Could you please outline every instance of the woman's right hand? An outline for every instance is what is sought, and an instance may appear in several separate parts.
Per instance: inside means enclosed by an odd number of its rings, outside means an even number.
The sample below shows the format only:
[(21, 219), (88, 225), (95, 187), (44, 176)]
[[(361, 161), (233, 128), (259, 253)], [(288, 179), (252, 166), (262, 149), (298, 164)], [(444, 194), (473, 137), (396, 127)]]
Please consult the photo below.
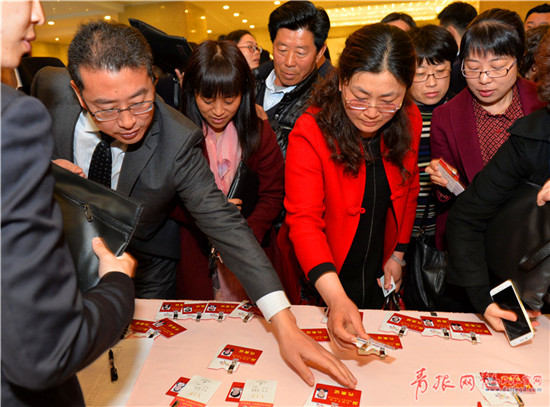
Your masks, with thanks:
[(329, 312), (327, 326), (329, 332), (337, 344), (341, 347), (347, 349), (355, 349), (355, 339), (359, 337), (366, 340), (370, 338), (364, 329), (362, 322), (361, 315), (356, 305), (347, 297), (333, 301), (329, 308)]
[(71, 162), (67, 160), (63, 159), (57, 159), (52, 161), (54, 162), (54, 163), (84, 178), (87, 178), (82, 168)]
[(429, 174), (430, 175), (430, 179), (432, 183), (439, 186), (445, 187), (447, 186), (447, 182), (448, 181), (443, 178), (441, 173), (438, 168), (439, 160), (440, 159), (433, 159), (427, 167), (425, 168), (425, 172)]
[(327, 328), (331, 336), (340, 347), (347, 349), (355, 349), (355, 340), (358, 336), (364, 339), (370, 339), (363, 326), (361, 316), (357, 307), (348, 297), (343, 288), (336, 272), (327, 272), (320, 277), (315, 283), (316, 288), (327, 304), (329, 309)]

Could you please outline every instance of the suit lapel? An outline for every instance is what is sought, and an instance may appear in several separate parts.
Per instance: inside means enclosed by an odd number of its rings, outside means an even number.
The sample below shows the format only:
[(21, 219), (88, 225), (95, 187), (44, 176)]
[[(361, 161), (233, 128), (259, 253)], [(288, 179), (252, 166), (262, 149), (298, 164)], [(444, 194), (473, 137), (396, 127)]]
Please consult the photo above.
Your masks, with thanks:
[(451, 125), (454, 130), (452, 133), (456, 138), (455, 142), (458, 147), (458, 152), (464, 167), (468, 182), (471, 182), (476, 174), (483, 168), (483, 163), (481, 155), (473, 108), (473, 100), (469, 90), (466, 89), (463, 95), (464, 102), (458, 105), (463, 109), (455, 109), (451, 111)]
[[(129, 196), (139, 176), (145, 167), (158, 146), (160, 127), (159, 118), (160, 116), (156, 110), (154, 117), (149, 129), (141, 142), (136, 145), (129, 145), (125, 155), (117, 188), (118, 191)], [(157, 103), (155, 108), (158, 109)]]

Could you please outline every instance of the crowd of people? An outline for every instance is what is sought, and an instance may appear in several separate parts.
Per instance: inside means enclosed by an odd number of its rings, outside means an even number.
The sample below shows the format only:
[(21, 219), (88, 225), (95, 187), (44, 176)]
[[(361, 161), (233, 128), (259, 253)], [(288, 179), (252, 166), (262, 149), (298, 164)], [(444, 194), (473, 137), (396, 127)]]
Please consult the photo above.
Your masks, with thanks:
[[(331, 62), (326, 43), (331, 24), (327, 12), (308, 1), (286, 2), (270, 13), (268, 27), (273, 49), (272, 59), (261, 64), (263, 51), (250, 31), (238, 30), (195, 46), (184, 71), (176, 72), (182, 96), (176, 110), (158, 96), (151, 48), (138, 29), (120, 23), (99, 21), (82, 24), (68, 48), (68, 68), (45, 67), (35, 75), (29, 97), (6, 84), (34, 38), (34, 26), (45, 22), (39, 0), (2, 3), (2, 402), (11, 405), (84, 404), (75, 373), (114, 343), (133, 315), (133, 298), (252, 300), (273, 325), (284, 358), (310, 386), (315, 382), (309, 364), (330, 373), (342, 385), (353, 388), (357, 382), (344, 364), (298, 329), (289, 304), (329, 305), (328, 330), (342, 348), (353, 348), (356, 337), (368, 339), (358, 309), (379, 309), (385, 306), (384, 288), (402, 292), (409, 265), (416, 261), (413, 247), (420, 235), (428, 237), (438, 249), (449, 252), (452, 267), (446, 294), (454, 299), (440, 302), (442, 311), (470, 311), (482, 314), (495, 330), (503, 331), (502, 319), (514, 320), (515, 315), (493, 303), (484, 246), (484, 226), (523, 179), (540, 183), (539, 206), (550, 200), (550, 140), (545, 132), (550, 98), (550, 5), (539, 5), (528, 12), (524, 22), (515, 11), (495, 8), (479, 13), (469, 3), (453, 2), (438, 15), (440, 25), (418, 25), (407, 13), (391, 13), (380, 22), (359, 28), (348, 37), (337, 62)], [(63, 238), (61, 214), (54, 201), (50, 162), (94, 180), (97, 146), (104, 145), (112, 165), (105, 184), (143, 204), (143, 211), (126, 254), (116, 258), (99, 238), (92, 246), (100, 261), (100, 283), (85, 295), (77, 291), (74, 264)], [(440, 167), (442, 161), (467, 190), (458, 196), (449, 191)], [(40, 342), (31, 334), (40, 330)]]

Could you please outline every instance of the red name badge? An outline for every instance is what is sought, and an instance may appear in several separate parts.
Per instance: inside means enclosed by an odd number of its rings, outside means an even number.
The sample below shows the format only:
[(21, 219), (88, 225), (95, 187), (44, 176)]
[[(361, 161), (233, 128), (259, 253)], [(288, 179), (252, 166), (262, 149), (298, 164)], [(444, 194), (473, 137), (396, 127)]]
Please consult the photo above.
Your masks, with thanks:
[(330, 341), (330, 338), (328, 332), (326, 328), (316, 328), (312, 329), (302, 329), (303, 332), (307, 335), (313, 339), (318, 342)]
[(180, 333), (185, 331), (187, 329), (182, 326), (174, 322), (170, 318), (165, 318), (154, 322), (150, 322), (150, 328), (157, 330), (164, 336), (169, 338)]
[(448, 322), (450, 322), (451, 330), (458, 333), (468, 333), (466, 334), (472, 333), (484, 335), (492, 335), (486, 324), (481, 322), (456, 321), (452, 320)]
[(255, 349), (242, 347), (229, 344), (227, 344), (217, 357), (228, 360), (238, 359), (237, 360), (242, 363), (255, 364), (263, 351)]
[(371, 339), (375, 342), (383, 345), (392, 349), (402, 349), (403, 347), (399, 336), (397, 335), (382, 334), (372, 333), (368, 333)]
[(388, 319), (388, 323), (393, 324), (399, 326), (405, 326), (410, 329), (418, 332), (422, 332), (425, 328), (423, 323), (421, 319), (416, 318), (397, 313), (395, 313)]

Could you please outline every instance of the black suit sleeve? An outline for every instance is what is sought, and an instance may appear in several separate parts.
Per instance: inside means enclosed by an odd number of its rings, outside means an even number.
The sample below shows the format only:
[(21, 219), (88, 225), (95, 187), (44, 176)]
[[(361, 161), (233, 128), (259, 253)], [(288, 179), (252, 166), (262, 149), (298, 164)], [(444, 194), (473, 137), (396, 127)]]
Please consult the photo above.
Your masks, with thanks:
[(472, 303), (478, 312), (483, 313), (488, 305), (493, 302), (489, 294), (490, 288), (490, 278), (486, 259), (485, 238), (485, 231), (489, 222), (499, 209), (508, 199), (522, 180), (529, 180), (537, 170), (532, 163), (537, 161), (536, 156), (540, 154), (542, 144), (535, 140), (528, 140), (522, 137), (511, 136), (503, 145), (484, 169), (478, 173), (472, 182), (464, 192), (458, 196), (456, 202), (451, 209), (446, 226), (446, 234), (450, 259), (454, 267), (453, 275), (449, 276), (450, 281), (465, 287)]
[(59, 385), (74, 377), (75, 373), (91, 362), (117, 341), (122, 330), (131, 319), (134, 307), (132, 279), (121, 273), (108, 273), (96, 287), (83, 297), (77, 289), (74, 266), (62, 234), (62, 220), (60, 211), (52, 197), (54, 181), (49, 169), (53, 141), (49, 133), (51, 121), (43, 105), (36, 99), (26, 96), (18, 96), (16, 92), (2, 85), (1, 153), (1, 216), (1, 269), (1, 311), (2, 325), (1, 340), (3, 380), (37, 391)]

